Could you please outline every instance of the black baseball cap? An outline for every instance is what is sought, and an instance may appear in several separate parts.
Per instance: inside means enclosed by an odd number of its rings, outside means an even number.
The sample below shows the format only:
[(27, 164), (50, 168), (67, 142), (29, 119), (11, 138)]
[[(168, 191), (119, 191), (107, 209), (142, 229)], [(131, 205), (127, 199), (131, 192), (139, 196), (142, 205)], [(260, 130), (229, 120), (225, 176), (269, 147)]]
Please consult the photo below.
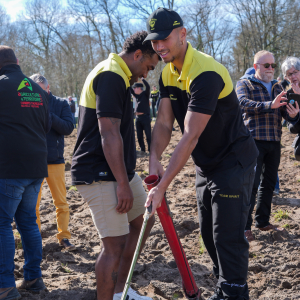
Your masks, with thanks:
[(135, 83), (134, 82), (133, 88), (135, 88), (139, 87), (143, 88), (143, 84), (141, 83), (137, 83), (139, 82)]
[(147, 22), (147, 29), (148, 35), (144, 41), (144, 42), (148, 40), (162, 40), (169, 36), (173, 30), (174, 29), (183, 26), (183, 22), (179, 14), (171, 9), (161, 8), (161, 7), (156, 10), (148, 17)]

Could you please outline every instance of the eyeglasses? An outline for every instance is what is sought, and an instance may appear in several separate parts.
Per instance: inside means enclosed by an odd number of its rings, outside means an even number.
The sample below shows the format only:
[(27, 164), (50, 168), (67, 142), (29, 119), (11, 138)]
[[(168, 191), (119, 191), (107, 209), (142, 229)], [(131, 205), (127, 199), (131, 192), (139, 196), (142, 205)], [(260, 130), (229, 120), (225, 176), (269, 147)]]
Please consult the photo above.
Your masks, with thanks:
[(299, 70), (295, 70), (294, 72), (286, 74), (287, 77), (290, 78), (294, 75), (298, 74)]
[(263, 64), (259, 63), (255, 63), (258, 64), (260, 64), (264, 66), (265, 68), (269, 68), (271, 66), (274, 70), (277, 66), (277, 64), (275, 63), (270, 63), (272, 64), (268, 63)]

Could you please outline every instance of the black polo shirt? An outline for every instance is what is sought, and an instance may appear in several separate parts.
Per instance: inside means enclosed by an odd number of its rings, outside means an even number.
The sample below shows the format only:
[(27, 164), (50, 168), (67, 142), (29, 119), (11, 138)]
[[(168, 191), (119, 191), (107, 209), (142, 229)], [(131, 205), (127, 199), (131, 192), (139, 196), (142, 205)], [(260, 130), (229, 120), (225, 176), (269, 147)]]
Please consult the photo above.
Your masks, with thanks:
[(198, 173), (206, 177), (217, 168), (226, 168), (235, 161), (238, 160), (242, 166), (247, 166), (257, 157), (258, 153), (254, 142), (248, 130), (244, 125), (238, 100), (229, 74), (226, 68), (211, 57), (194, 49), (189, 43), (181, 74), (177, 72), (176, 68), (172, 63), (168, 63), (165, 67), (163, 71), (159, 82), (161, 98), (170, 98), (173, 112), (183, 134), (184, 131), (184, 121), (187, 111), (189, 111), (212, 115), (196, 146), (192, 154)]
[(72, 184), (90, 184), (94, 181), (114, 181), (116, 180), (106, 160), (103, 150), (101, 138), (98, 125), (98, 118), (103, 117), (109, 117), (121, 119), (120, 131), (123, 141), (124, 160), (129, 180), (133, 179), (136, 162), (136, 154), (132, 106), (129, 81), (132, 74), (123, 59), (116, 54), (110, 54), (108, 59), (98, 64), (87, 77), (82, 92), (80, 100), (77, 140), (74, 151), (71, 170)]

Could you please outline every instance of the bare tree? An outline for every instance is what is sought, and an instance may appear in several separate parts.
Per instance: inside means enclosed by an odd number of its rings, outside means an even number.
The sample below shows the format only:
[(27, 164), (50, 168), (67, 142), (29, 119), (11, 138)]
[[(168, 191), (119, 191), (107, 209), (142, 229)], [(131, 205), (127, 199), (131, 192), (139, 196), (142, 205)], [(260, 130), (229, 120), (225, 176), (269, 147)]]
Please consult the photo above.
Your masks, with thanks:
[[(248, 67), (252, 64), (254, 54), (260, 50), (265, 49), (273, 52), (277, 61), (289, 53), (291, 49), (289, 46), (299, 39), (299, 3), (294, 0), (237, 0), (227, 0), (231, 12), (237, 21), (236, 28), (236, 41), (233, 47), (233, 54), (236, 58), (236, 68), (239, 75), (243, 74)], [(295, 49), (294, 45), (292, 48)]]

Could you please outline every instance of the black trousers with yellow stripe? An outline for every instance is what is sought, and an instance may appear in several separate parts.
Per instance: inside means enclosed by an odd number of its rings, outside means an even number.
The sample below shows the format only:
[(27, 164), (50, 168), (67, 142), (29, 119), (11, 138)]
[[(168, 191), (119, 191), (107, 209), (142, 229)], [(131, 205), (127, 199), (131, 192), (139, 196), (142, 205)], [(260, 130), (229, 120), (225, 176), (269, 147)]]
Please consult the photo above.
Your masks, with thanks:
[(217, 288), (221, 289), (224, 299), (233, 300), (249, 300), (249, 293), (247, 283), (247, 279), (249, 252), (249, 244), (245, 237), (244, 232), (250, 207), (250, 199), (255, 173), (256, 160), (246, 167), (244, 167), (237, 161), (228, 168), (214, 171), (212, 175), (205, 177), (197, 174), (196, 179), (196, 190), (198, 206), (200, 229), (204, 244), (214, 264), (213, 271), (218, 279)]

